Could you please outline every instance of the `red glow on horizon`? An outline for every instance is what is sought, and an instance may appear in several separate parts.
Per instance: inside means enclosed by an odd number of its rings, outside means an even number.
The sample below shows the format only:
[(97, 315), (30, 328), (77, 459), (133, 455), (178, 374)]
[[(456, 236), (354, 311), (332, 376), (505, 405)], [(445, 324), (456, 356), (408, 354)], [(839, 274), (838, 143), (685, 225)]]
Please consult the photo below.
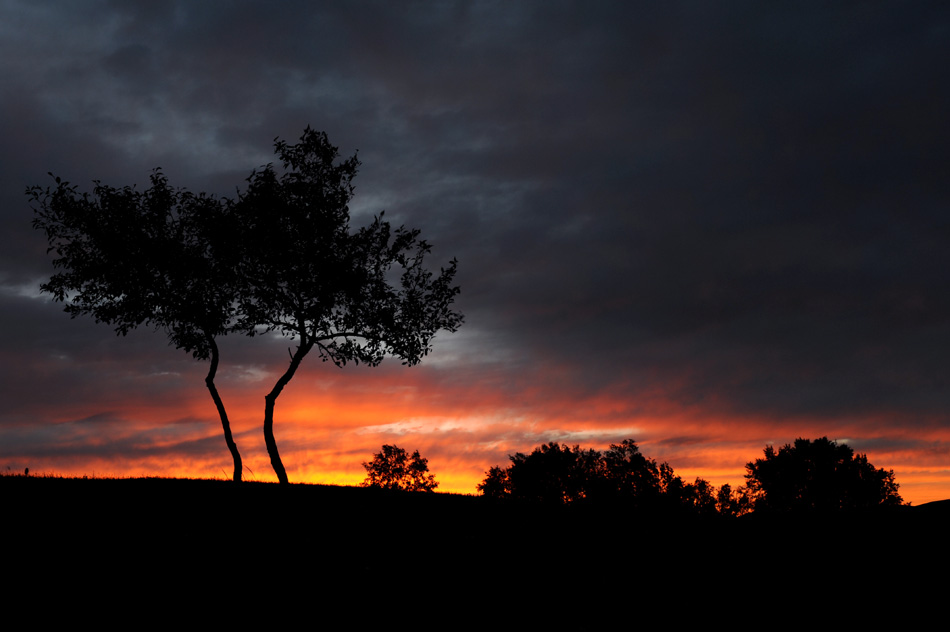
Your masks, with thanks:
[[(806, 419), (758, 420), (709, 415), (665, 401), (652, 402), (648, 408), (614, 389), (578, 401), (574, 393), (529, 392), (515, 399), (510, 392), (444, 381), (436, 371), (362, 371), (356, 380), (342, 371), (301, 373), (277, 401), (274, 432), (291, 482), (358, 486), (366, 474), (361, 465), (385, 444), (393, 444), (425, 455), (439, 484), (438, 491), (473, 494), (490, 466), (508, 466), (508, 455), (531, 450), (548, 441), (602, 450), (629, 437), (635, 440), (646, 457), (669, 463), (686, 482), (701, 477), (718, 487), (727, 482), (734, 487), (744, 484), (745, 464), (761, 456), (767, 443), (778, 447), (799, 438), (827, 437), (850, 444), (878, 467), (893, 469), (903, 498), (916, 504), (950, 498), (950, 471), (946, 449), (920, 450), (920, 441), (936, 446), (950, 445), (950, 432), (936, 424), (901, 437), (894, 425), (867, 419), (851, 422)], [(206, 390), (196, 387), (171, 398), (145, 403), (116, 396), (106, 405), (37, 403), (37, 416), (56, 420), (55, 439), (63, 449), (0, 463), (15, 472), (29, 466), (31, 473), (76, 476), (134, 477), (147, 476), (230, 479), (232, 464), (221, 433), (221, 425)], [(220, 387), (244, 463), (246, 480), (276, 481), (263, 445), (261, 425), (265, 384), (240, 385), (225, 382)], [(887, 449), (904, 441), (911, 447)]]

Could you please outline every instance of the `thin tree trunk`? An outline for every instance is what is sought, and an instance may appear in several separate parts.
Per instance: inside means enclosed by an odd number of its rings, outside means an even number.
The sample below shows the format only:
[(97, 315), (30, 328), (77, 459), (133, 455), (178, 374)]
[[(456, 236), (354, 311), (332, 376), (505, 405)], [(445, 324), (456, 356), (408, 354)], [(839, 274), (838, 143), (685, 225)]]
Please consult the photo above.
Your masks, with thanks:
[(276, 400), (286, 385), (292, 378), (304, 357), (312, 349), (312, 344), (302, 340), (296, 351), (292, 356), (290, 365), (287, 370), (279, 379), (272, 390), (265, 397), (265, 403), (264, 424), (263, 428), (266, 448), (270, 457), (272, 466), (281, 484), (290, 483), (280, 457), (273, 432), (273, 419)]
[(211, 365), (205, 381), (219, 414), (222, 424), (226, 443), (232, 456), (234, 466), (233, 477), (233, 482), (241, 482), (243, 470), (242, 460), (232, 436), (229, 422), (223, 402), (214, 384), (214, 380), (219, 362), (219, 354), (218, 349), (213, 337), (208, 336), (211, 350)]

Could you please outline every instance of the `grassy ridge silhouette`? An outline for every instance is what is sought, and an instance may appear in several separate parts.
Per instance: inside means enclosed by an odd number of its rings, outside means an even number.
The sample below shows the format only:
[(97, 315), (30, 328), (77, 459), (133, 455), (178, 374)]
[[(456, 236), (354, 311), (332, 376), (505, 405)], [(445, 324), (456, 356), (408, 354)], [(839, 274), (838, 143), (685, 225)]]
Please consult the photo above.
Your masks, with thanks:
[(124, 595), (151, 609), (169, 594), (215, 620), (222, 614), (207, 590), (228, 585), (249, 597), (241, 612), (272, 604), (281, 616), (312, 616), (314, 612), (335, 611), (355, 597), (366, 606), (348, 612), (354, 627), (386, 619), (386, 603), (411, 613), (416, 626), (436, 630), (460, 615), (467, 625), (497, 629), (540, 625), (560, 629), (594, 629), (639, 618), (636, 608), (685, 622), (704, 622), (716, 600), (741, 601), (743, 613), (782, 607), (824, 594), (829, 600), (808, 606), (818, 616), (855, 579), (881, 578), (890, 589), (932, 567), (943, 545), (950, 501), (860, 516), (760, 518), (754, 515), (732, 519), (627, 511), (618, 506), (544, 506), (495, 502), (479, 496), (324, 485), (263, 483), (192, 479), (124, 479), (0, 476), (4, 514), (0, 534), (11, 549), (27, 553), (6, 566), (7, 575), (19, 577), (27, 585), (43, 585), (52, 576), (72, 577), (67, 596), (81, 603)]

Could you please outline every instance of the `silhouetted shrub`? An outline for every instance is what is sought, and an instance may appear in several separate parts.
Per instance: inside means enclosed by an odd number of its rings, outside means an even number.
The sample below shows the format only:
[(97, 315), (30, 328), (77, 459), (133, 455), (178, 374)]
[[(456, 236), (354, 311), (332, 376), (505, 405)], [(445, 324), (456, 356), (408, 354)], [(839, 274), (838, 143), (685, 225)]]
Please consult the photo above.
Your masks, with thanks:
[(718, 491), (716, 497), (716, 510), (721, 515), (731, 517), (736, 517), (750, 513), (753, 509), (752, 504), (752, 498), (747, 487), (741, 486), (734, 490), (730, 484), (724, 484)]
[(477, 489), (486, 497), (544, 504), (609, 503), (637, 509), (683, 509), (697, 513), (717, 513), (716, 490), (705, 480), (698, 478), (691, 484), (683, 481), (668, 464), (657, 465), (655, 461), (641, 454), (635, 441), (628, 439), (602, 453), (592, 449), (572, 448), (552, 442), (535, 448), (530, 454), (518, 453), (509, 456), (511, 463), (507, 468), (492, 467)]
[(510, 483), (508, 477), (508, 470), (495, 466), (489, 469), (483, 482), (478, 484), (476, 487), (479, 492), (486, 497), (498, 499), (509, 497), (511, 492)]
[(414, 451), (411, 456), (404, 450), (394, 445), (383, 445), (380, 453), (374, 454), (373, 460), (362, 464), (367, 472), (367, 476), (362, 485), (366, 487), (374, 487), (388, 489), (398, 489), (408, 491), (433, 491), (438, 485), (433, 475), (429, 473), (427, 459), (420, 456), (418, 450)]
[(824, 437), (812, 441), (800, 438), (792, 445), (785, 444), (777, 453), (771, 445), (765, 448), (763, 457), (747, 464), (747, 486), (753, 498), (755, 511), (812, 511), (823, 512), (864, 509), (900, 505), (902, 501), (893, 472), (874, 468), (863, 454), (855, 455), (851, 448)]

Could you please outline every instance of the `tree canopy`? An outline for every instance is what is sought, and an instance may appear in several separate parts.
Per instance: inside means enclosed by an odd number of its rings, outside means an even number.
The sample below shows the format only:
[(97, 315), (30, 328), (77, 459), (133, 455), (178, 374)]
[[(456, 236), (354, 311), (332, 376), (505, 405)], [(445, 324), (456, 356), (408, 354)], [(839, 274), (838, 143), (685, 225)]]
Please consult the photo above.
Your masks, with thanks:
[(236, 247), (229, 251), (241, 279), (240, 310), (248, 323), (266, 331), (275, 331), (296, 341), (289, 365), (265, 398), (264, 436), (271, 463), (281, 482), (288, 482), (273, 432), (275, 401), (308, 354), (315, 349), (321, 358), (342, 367), (348, 362), (378, 365), (387, 354), (399, 357), (405, 365), (416, 365), (431, 349), (432, 339), (439, 330), (456, 331), (463, 321), (462, 314), (451, 307), (460, 289), (452, 284), (457, 264), (454, 259), (436, 275), (424, 266), (432, 247), (419, 237), (421, 231), (393, 227), (380, 215), (369, 225), (354, 232), (349, 229), (349, 203), (354, 191), (352, 181), (360, 164), (355, 155), (339, 162), (338, 149), (330, 144), (325, 133), (307, 128), (296, 145), (275, 140), (275, 151), (284, 169), (280, 175), (271, 164), (250, 174), (247, 188), (230, 209)]
[(549, 442), (534, 449), (530, 454), (518, 453), (509, 456), (511, 463), (507, 468), (492, 467), (477, 488), (482, 495), (492, 498), (550, 505), (563, 505), (581, 503), (619, 503), (630, 509), (674, 509), (700, 513), (716, 513), (716, 499), (713, 486), (698, 477), (694, 483), (684, 482), (667, 463), (657, 465), (656, 461), (643, 455), (634, 441), (627, 439), (603, 452)]
[(409, 455), (406, 450), (394, 445), (383, 445), (381, 452), (375, 454), (371, 461), (362, 463), (367, 472), (367, 476), (362, 485), (366, 487), (412, 491), (421, 491), (432, 492), (438, 485), (434, 476), (429, 473), (427, 458), (421, 457), (418, 450)]
[(160, 169), (150, 175), (151, 186), (143, 192), (129, 186), (119, 189), (96, 182), (92, 194), (78, 192), (78, 187), (56, 177), (56, 188), (31, 187), (26, 191), (34, 207), (34, 228), (45, 231), (57, 271), (40, 289), (65, 304), (65, 311), (74, 317), (85, 313), (113, 327), (122, 336), (143, 323), (166, 329), (172, 343), (203, 360), (210, 356), (207, 336), (225, 335), (233, 325), (234, 310), (231, 301), (234, 288), (230, 271), (207, 257), (200, 226), (211, 208), (221, 205), (220, 199), (171, 188)]
[(214, 383), (219, 360), (216, 338), (241, 328), (233, 299), (238, 281), (230, 265), (211, 256), (208, 227), (221, 215), (225, 200), (170, 187), (163, 173), (156, 169), (150, 176), (151, 186), (142, 191), (130, 186), (115, 188), (96, 181), (92, 193), (79, 193), (78, 187), (55, 176), (55, 188), (29, 187), (26, 192), (34, 209), (33, 227), (46, 233), (56, 272), (40, 288), (62, 303), (70, 316), (89, 315), (123, 335), (144, 323), (165, 330), (171, 344), (211, 363), (205, 381), (217, 409), (234, 464), (233, 479), (238, 482), (242, 476), (242, 460), (234, 442), (224, 405)]
[(235, 480), (240, 480), (241, 461), (231, 436), (224, 405), (214, 385), (219, 355), (215, 338), (235, 331), (249, 335), (273, 331), (297, 341), (288, 366), (265, 397), (263, 432), (268, 453), (280, 483), (289, 482), (273, 433), (275, 402), (311, 350), (340, 367), (350, 362), (377, 365), (388, 355), (399, 357), (405, 365), (416, 365), (427, 355), (438, 330), (455, 331), (464, 322), (461, 313), (451, 308), (460, 288), (453, 285), (457, 262), (453, 259), (437, 275), (424, 265), (431, 248), (417, 229), (393, 228), (380, 214), (368, 226), (350, 230), (349, 204), (359, 163), (355, 155), (343, 161), (324, 133), (307, 128), (296, 145), (275, 139), (275, 151), (282, 166), (279, 170), (270, 164), (251, 172), (245, 190), (232, 200), (170, 188), (160, 169), (153, 172), (149, 189), (111, 188), (97, 181), (91, 196), (57, 177), (55, 188), (30, 187), (26, 192), (35, 206), (34, 227), (46, 231), (57, 272), (41, 288), (63, 302), (70, 315), (89, 314), (124, 334), (144, 323), (164, 329), (173, 345), (212, 362), (206, 382), (218, 410), (235, 463)]
[(793, 445), (787, 444), (777, 451), (771, 445), (764, 448), (764, 458), (747, 463), (746, 481), (756, 511), (808, 511), (827, 512), (843, 510), (855, 510), (900, 505), (902, 501), (893, 472), (875, 468), (863, 454), (857, 454), (848, 446), (823, 437), (813, 441), (802, 438), (796, 439)]

